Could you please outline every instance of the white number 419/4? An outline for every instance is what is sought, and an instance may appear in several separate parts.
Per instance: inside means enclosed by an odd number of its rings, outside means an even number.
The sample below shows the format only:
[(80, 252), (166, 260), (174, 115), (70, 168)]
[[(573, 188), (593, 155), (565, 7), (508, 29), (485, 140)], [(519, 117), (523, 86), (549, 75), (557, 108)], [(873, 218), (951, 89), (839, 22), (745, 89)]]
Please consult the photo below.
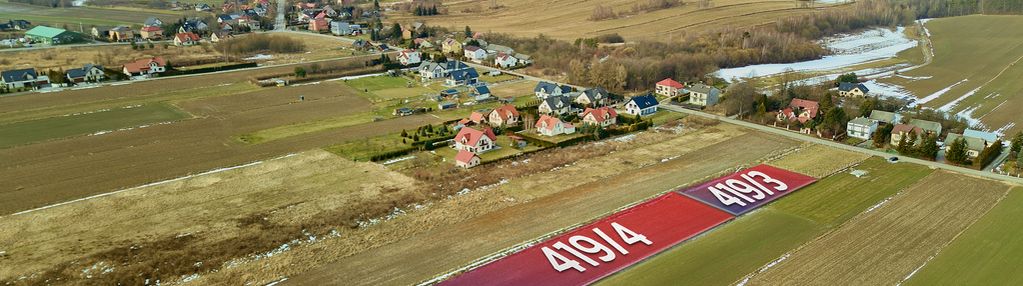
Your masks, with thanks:
[[(568, 258), (556, 250), (562, 250), (583, 261), (592, 266), (598, 266), (599, 262), (583, 253), (592, 254), (603, 253), (597, 258), (604, 262), (612, 262), (617, 256), (615, 250), (622, 255), (626, 255), (630, 253), (624, 247), (601, 230), (593, 227), (592, 231), (599, 237), (601, 241), (585, 236), (579, 235), (575, 235), (568, 238), (568, 244), (562, 241), (557, 242), (550, 247), (543, 247), (542, 250), (548, 260), (554, 269), (560, 272), (570, 269), (574, 269), (580, 272), (584, 272), (587, 270), (577, 260)], [(612, 228), (622, 241), (629, 245), (635, 244), (641, 242), (647, 245), (653, 244), (644, 235), (636, 233), (617, 223), (611, 223)], [(606, 242), (611, 248), (600, 242)]]

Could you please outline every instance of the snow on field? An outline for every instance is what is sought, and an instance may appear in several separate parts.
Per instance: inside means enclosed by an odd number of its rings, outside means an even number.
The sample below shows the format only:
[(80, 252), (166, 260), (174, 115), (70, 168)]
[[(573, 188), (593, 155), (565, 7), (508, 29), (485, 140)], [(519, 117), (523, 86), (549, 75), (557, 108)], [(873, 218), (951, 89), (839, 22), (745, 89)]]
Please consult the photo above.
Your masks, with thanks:
[(947, 87), (943, 89), (937, 91), (921, 99), (916, 103), (918, 104), (924, 104), (940, 97), (946, 93), (953, 88), (959, 85), (968, 81), (968, 79), (964, 79)]
[(258, 54), (256, 55), (251, 57), (245, 58), (242, 59), (244, 60), (268, 60), (273, 58), (273, 56), (271, 55), (262, 54)]
[(911, 102), (916, 100), (916, 97), (909, 91), (898, 85), (883, 83), (879, 82), (876, 80), (871, 80), (863, 83), (870, 91), (871, 94), (880, 95), (878, 96), (897, 98), (906, 100)]
[(787, 64), (766, 64), (718, 70), (714, 75), (729, 80), (737, 78), (769, 76), (782, 73), (789, 69), (796, 71), (825, 71), (838, 69), (867, 62), (895, 57), (897, 53), (917, 46), (917, 41), (905, 37), (905, 28), (900, 27), (895, 30), (880, 28), (865, 31), (860, 33), (848, 35), (841, 35), (824, 39), (820, 43), (834, 53), (821, 59)]
[(957, 106), (961, 101), (966, 99), (972, 96), (978, 92), (981, 87), (978, 87), (950, 102), (938, 108), (939, 111), (948, 112), (950, 111)]

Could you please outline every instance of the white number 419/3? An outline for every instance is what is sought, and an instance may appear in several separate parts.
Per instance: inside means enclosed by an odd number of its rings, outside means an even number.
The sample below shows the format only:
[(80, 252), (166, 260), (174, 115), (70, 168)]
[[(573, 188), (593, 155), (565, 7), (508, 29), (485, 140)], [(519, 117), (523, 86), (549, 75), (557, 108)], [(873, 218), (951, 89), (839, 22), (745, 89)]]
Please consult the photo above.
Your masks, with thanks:
[[(583, 261), (592, 266), (598, 266), (599, 262), (583, 253), (592, 254), (602, 253), (602, 255), (596, 258), (604, 262), (612, 262), (617, 256), (615, 250), (622, 255), (626, 255), (630, 253), (624, 247), (601, 230), (593, 227), (592, 231), (602, 240), (599, 241), (589, 237), (580, 235), (575, 235), (568, 238), (568, 244), (562, 241), (557, 242), (550, 247), (543, 247), (542, 250), (548, 260), (555, 270), (562, 272), (569, 269), (574, 269), (580, 272), (584, 272), (587, 270), (577, 260), (568, 258), (556, 250), (562, 250)], [(643, 235), (635, 232), (617, 223), (611, 223), (612, 228), (622, 241), (629, 245), (635, 244), (641, 242), (647, 245), (651, 245), (653, 243)], [(606, 242), (611, 248), (600, 242)]]

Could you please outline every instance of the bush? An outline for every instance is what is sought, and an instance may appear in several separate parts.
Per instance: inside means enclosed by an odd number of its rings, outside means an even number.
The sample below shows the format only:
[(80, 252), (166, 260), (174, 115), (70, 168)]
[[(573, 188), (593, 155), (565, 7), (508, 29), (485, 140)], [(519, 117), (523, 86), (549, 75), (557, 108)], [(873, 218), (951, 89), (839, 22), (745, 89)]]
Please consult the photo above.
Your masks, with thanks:
[(284, 53), (296, 53), (305, 51), (306, 47), (301, 41), (281, 35), (257, 34), (253, 34), (243, 37), (238, 37), (223, 41), (217, 44), (217, 49), (233, 55), (249, 54), (261, 52)]

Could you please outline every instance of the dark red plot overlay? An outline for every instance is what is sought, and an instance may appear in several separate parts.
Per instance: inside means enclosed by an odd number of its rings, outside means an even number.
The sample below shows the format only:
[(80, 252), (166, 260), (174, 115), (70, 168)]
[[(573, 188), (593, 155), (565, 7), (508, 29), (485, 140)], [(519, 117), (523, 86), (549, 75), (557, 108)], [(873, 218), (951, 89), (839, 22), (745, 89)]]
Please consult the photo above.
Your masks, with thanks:
[(652, 200), (614, 214), (597, 222), (575, 229), (567, 233), (528, 248), (441, 283), (444, 285), (584, 285), (600, 279), (733, 218), (730, 214), (677, 193), (669, 193)]
[(686, 195), (727, 211), (737, 216), (746, 213), (808, 185), (817, 180), (812, 177), (789, 171), (766, 165), (760, 165), (681, 191)]

